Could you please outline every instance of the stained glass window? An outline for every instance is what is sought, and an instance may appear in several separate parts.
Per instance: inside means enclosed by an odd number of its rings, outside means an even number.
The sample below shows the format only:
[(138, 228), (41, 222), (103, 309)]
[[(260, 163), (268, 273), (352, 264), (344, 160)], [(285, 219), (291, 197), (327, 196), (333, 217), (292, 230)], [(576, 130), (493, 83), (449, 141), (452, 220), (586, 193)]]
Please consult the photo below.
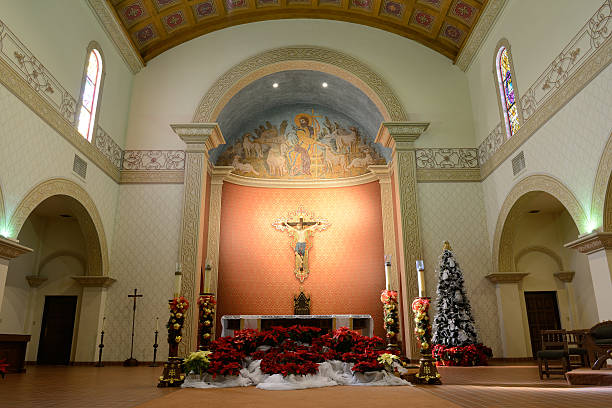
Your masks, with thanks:
[(100, 80), (102, 69), (102, 61), (99, 52), (94, 48), (89, 55), (86, 73), (82, 90), (81, 104), (79, 113), (78, 126), (78, 131), (91, 142), (94, 126), (94, 122), (100, 85)]
[(513, 136), (520, 128), (518, 109), (515, 98), (515, 91), (512, 77), (509, 57), (507, 49), (504, 47), (500, 47), (497, 57), (497, 72), (500, 91), (500, 95), (508, 137)]

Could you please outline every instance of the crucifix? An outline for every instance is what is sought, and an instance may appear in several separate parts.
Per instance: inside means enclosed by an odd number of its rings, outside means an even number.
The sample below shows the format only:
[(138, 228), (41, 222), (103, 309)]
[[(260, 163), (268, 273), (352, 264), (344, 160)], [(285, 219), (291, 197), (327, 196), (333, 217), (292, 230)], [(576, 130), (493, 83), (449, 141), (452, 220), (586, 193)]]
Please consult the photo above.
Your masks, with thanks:
[(128, 295), (128, 298), (133, 298), (133, 317), (131, 337), (131, 349), (130, 358), (124, 361), (123, 366), (137, 366), (139, 362), (135, 359), (133, 357), (134, 336), (135, 324), (136, 301), (136, 299), (144, 296), (141, 294), (137, 294), (137, 290), (135, 287), (134, 294)]
[(322, 231), (328, 228), (330, 224), (324, 219), (316, 217), (312, 214), (307, 212), (301, 208), (296, 211), (291, 213), (286, 217), (275, 220), (272, 225), (278, 230), (290, 233), (295, 241), (293, 247), (295, 262), (294, 273), (299, 281), (303, 283), (309, 274), (308, 255), (308, 251), (313, 246), (309, 239), (311, 234), (317, 231)]

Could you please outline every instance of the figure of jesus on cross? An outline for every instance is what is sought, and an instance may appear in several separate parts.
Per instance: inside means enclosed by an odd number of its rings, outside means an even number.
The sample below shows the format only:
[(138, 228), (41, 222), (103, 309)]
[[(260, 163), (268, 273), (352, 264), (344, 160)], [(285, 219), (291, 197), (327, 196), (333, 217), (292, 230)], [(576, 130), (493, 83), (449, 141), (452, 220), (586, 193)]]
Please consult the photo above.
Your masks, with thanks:
[[(277, 230), (290, 232), (295, 241), (294, 248), (295, 265), (294, 272), (297, 278), (302, 282), (308, 277), (309, 273), (308, 258), (308, 254), (311, 244), (309, 241), (309, 236), (317, 230), (322, 231), (329, 227), (329, 223), (325, 220), (308, 213), (301, 208), (296, 211), (289, 214), (287, 218), (276, 219), (272, 224)], [(291, 219), (297, 219), (297, 221), (288, 221)], [(310, 219), (308, 222), (304, 219)]]

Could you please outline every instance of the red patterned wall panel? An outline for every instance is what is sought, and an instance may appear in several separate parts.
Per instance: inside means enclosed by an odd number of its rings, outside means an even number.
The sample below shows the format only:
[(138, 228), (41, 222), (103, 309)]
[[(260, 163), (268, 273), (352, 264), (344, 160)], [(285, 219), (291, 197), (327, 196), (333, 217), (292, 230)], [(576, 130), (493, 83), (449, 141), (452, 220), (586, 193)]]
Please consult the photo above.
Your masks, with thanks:
[(299, 292), (300, 285), (293, 272), (294, 255), (290, 235), (273, 229), (271, 221), (301, 207), (329, 220), (331, 226), (328, 230), (314, 234), (309, 255), (310, 274), (304, 283), (305, 293), (312, 295), (312, 314), (370, 314), (374, 319), (376, 335), (383, 336), (380, 292), (384, 287), (383, 241), (380, 190), (378, 182), (352, 187), (313, 189), (274, 189), (246, 187), (226, 183), (223, 188), (222, 199), (217, 323), (220, 331), (220, 317), (227, 314), (293, 314), (293, 295)]

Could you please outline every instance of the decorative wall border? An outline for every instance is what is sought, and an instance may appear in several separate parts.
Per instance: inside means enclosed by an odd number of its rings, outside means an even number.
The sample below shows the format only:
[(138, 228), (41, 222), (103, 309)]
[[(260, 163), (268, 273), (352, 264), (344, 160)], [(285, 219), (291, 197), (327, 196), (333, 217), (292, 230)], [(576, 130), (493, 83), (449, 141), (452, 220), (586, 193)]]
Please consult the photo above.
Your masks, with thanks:
[(494, 23), (497, 18), (506, 5), (508, 0), (489, 0), (481, 14), (478, 21), (469, 34), (467, 40), (464, 44), (455, 60), (455, 64), (463, 71), (467, 71), (469, 68), (474, 58), (480, 49), (488, 34), (494, 25)]
[(88, 0), (87, 2), (94, 14), (98, 19), (101, 25), (112, 41), (117, 48), (124, 61), (133, 74), (137, 74), (145, 65), (140, 55), (136, 50), (128, 35), (118, 21), (113, 10), (105, 0)]
[(108, 246), (102, 221), (94, 201), (84, 189), (73, 181), (61, 178), (54, 178), (38, 184), (29, 191), (16, 208), (11, 217), (8, 228), (12, 237), (17, 237), (18, 234), (27, 218), (36, 207), (47, 198), (58, 195), (68, 196), (79, 202), (70, 208), (73, 212), (80, 225), (85, 239), (88, 256), (88, 275), (103, 276), (108, 276)]
[(186, 155), (184, 150), (125, 150), (123, 154), (122, 170), (185, 170), (185, 159)]
[(185, 176), (184, 170), (122, 170), (120, 176), (119, 184), (183, 184)]
[[(499, 143), (495, 140), (499, 123), (479, 147), (482, 178), (486, 178), (520, 146), (526, 141), (544, 124), (551, 118), (606, 67), (612, 62), (612, 31), (605, 25), (612, 17), (612, 0), (605, 0), (603, 4), (592, 17), (588, 20), (579, 32), (520, 99), (523, 108), (524, 122), (518, 132), (511, 138)], [(589, 46), (584, 52), (580, 47)]]
[(421, 169), (417, 168), (416, 173), (417, 182), (421, 183), (428, 182), (480, 182), (481, 180), (480, 168), (472, 169)]
[[(328, 48), (305, 46), (297, 46), (272, 49), (246, 59), (233, 67), (218, 78), (203, 97), (194, 114), (192, 122), (214, 122), (221, 109), (229, 99), (225, 95), (230, 95), (255, 80), (257, 71), (275, 69), (269, 67), (278, 64), (289, 64), (283, 69), (300, 69), (298, 62), (320, 63), (320, 69), (341, 77), (352, 83), (371, 97), (374, 93), (373, 102), (378, 106), (382, 105), (386, 111), (380, 111), (385, 120), (400, 121), (407, 121), (407, 116), (399, 99), (385, 80), (359, 60), (349, 55)], [(248, 77), (250, 81), (243, 83), (243, 79)], [(331, 71), (324, 66), (335, 68)]]
[(116, 168), (121, 168), (122, 161), (123, 155), (123, 151), (119, 145), (115, 142), (111, 136), (107, 133), (99, 126), (97, 126), (94, 137), (92, 142), (95, 144), (96, 148), (106, 156), (112, 163)]
[(416, 160), (416, 165), (417, 169), (478, 169), (478, 150), (475, 148), (418, 148), (415, 150)]
[(599, 162), (593, 188), (590, 212), (591, 216), (590, 223), (597, 227), (603, 227), (603, 231), (612, 231), (612, 133), (605, 146)]
[(569, 213), (577, 227), (580, 233), (585, 233), (587, 228), (587, 217), (583, 208), (572, 192), (562, 183), (557, 179), (547, 175), (532, 175), (524, 178), (516, 184), (508, 194), (499, 212), (494, 235), (493, 244), (493, 248), (492, 265), (494, 273), (501, 272), (515, 272), (514, 259), (512, 255), (512, 235), (508, 227), (515, 221), (512, 211), (517, 201), (524, 195), (530, 192), (537, 191), (546, 192), (559, 200)]

